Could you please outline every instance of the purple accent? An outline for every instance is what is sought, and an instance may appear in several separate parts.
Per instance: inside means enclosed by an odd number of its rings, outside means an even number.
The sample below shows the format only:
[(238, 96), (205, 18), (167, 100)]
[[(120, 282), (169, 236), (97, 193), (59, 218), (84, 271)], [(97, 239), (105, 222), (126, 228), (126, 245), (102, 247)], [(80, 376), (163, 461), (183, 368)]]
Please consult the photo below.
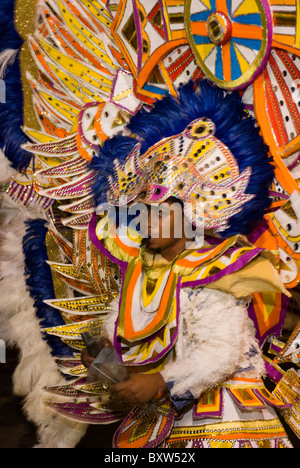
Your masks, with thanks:
[[(169, 188), (170, 187), (165, 187), (160, 185), (156, 185), (156, 184), (152, 186), (150, 201), (154, 201), (155, 202), (159, 200), (168, 192)], [(158, 190), (158, 193), (155, 193), (156, 190)]]
[(223, 242), (223, 240), (215, 237), (205, 236), (205, 239), (211, 246), (218, 245)]
[(18, 187), (18, 184), (15, 182), (13, 182), (10, 189), (10, 194), (12, 197), (15, 193)]
[(55, 167), (51, 167), (50, 169), (45, 169), (39, 173), (43, 176), (56, 176), (54, 175), (63, 176), (70, 176), (77, 175), (82, 173), (86, 170), (87, 166), (87, 161), (82, 159), (82, 157), (79, 157), (74, 160), (68, 161), (67, 162)]
[(224, 390), (222, 386), (220, 389), (220, 405), (218, 410), (216, 411), (208, 411), (204, 413), (198, 413), (197, 410), (197, 402), (194, 406), (193, 411), (193, 420), (200, 420), (208, 418), (222, 418), (223, 412), (223, 394)]
[(136, 2), (136, 0), (132, 0), (134, 16), (135, 20), (137, 36), (138, 46), (138, 67), (137, 71), (139, 75), (140, 72), (142, 67), (143, 45), (142, 30), (141, 25), (139, 11)]
[(273, 343), (271, 343), (270, 346), (270, 350), (275, 351), (277, 354), (281, 352), (282, 350), (283, 349), (279, 346), (277, 346)]
[(248, 240), (253, 244), (255, 244), (255, 243), (269, 228), (267, 221), (264, 218), (259, 224), (248, 236)]
[[(64, 148), (63, 144), (61, 143), (59, 148), (59, 152), (58, 153), (57, 146), (57, 142), (53, 143), (32, 145), (28, 149), (36, 153), (40, 152), (43, 153), (48, 153), (55, 155), (59, 153), (59, 155), (72, 154), (77, 151), (77, 147), (75, 138), (73, 137), (69, 137), (66, 139), (61, 141), (65, 141), (65, 142), (74, 140), (73, 145), (73, 147), (69, 148)], [(54, 149), (51, 148), (53, 147)]]
[(270, 335), (275, 335), (277, 338), (281, 335), (288, 307), (289, 302), (289, 298), (282, 293), (282, 301), (280, 317), (279, 322), (273, 327), (268, 330), (261, 336), (259, 333), (259, 328), (257, 319), (253, 303), (249, 306), (248, 310), (248, 314), (254, 323), (257, 332), (256, 337), (259, 342), (260, 346), (262, 346), (266, 340)]
[(244, 104), (244, 106), (247, 110), (252, 111), (254, 111), (254, 105), (248, 104)]
[[(171, 404), (168, 419), (161, 433), (157, 436), (155, 440), (153, 440), (144, 446), (139, 448), (154, 448), (159, 446), (169, 435), (174, 425), (175, 417), (175, 409)], [(114, 435), (113, 440), (113, 448), (131, 448), (128, 443), (128, 447), (119, 447), (119, 439), (124, 427), (126, 431), (126, 425), (130, 426), (130, 421), (134, 419), (135, 421), (139, 416), (138, 412), (141, 412), (140, 418), (141, 422), (144, 418), (144, 408), (137, 407), (132, 410), (126, 417), (117, 430)]]
[(216, 274), (206, 278), (198, 280), (186, 282), (184, 283), (183, 287), (187, 288), (188, 287), (192, 288), (194, 287), (203, 286), (214, 282), (220, 279), (225, 276), (233, 273), (241, 269), (261, 252), (264, 249), (259, 249), (257, 248), (245, 254), (240, 258), (233, 264), (226, 267), (221, 271)]
[(114, 18), (110, 10), (110, 4), (111, 0), (107, 0), (106, 3), (106, 10), (105, 10), (110, 16), (113, 21), (114, 19)]
[[(97, 220), (96, 213), (94, 213), (91, 220), (89, 224), (89, 236), (91, 241), (96, 248), (105, 256), (114, 263), (120, 267), (120, 271), (123, 279), (122, 284), (119, 303), (119, 309), (120, 311), (122, 297), (123, 293), (124, 281), (125, 276), (128, 265), (128, 263), (124, 261), (118, 259), (111, 254), (109, 250), (105, 248), (104, 244), (97, 238), (96, 232)], [(115, 324), (114, 341), (114, 347), (120, 358), (122, 362), (121, 343), (118, 341), (116, 333), (117, 329), (118, 319)]]
[(30, 202), (31, 197), (34, 195), (34, 190), (33, 185), (31, 185), (29, 193), (27, 196), (27, 197), (24, 203), (25, 203), (25, 206), (27, 206)]
[(269, 363), (265, 361), (265, 366), (268, 377), (275, 383), (278, 384), (280, 380), (281, 380), (283, 376), (282, 373), (277, 370)]
[[(120, 420), (124, 418), (124, 413), (111, 412), (111, 413), (96, 412), (95, 408), (91, 407), (89, 403), (55, 403), (49, 402), (48, 404), (50, 408), (54, 411), (71, 419), (92, 424), (99, 424), (115, 422)], [(90, 409), (91, 413), (88, 413)]]
[(121, 269), (121, 273), (122, 272), (126, 271), (128, 263), (126, 262), (118, 259), (111, 254), (109, 250), (105, 248), (104, 244), (98, 239), (96, 233), (97, 221), (97, 217), (95, 211), (92, 216), (92, 218), (89, 224), (89, 236), (91, 241), (97, 249), (113, 262), (113, 263), (118, 264)]
[(273, 191), (269, 191), (269, 193), (272, 197), (279, 196), (281, 198), (288, 200), (290, 198), (289, 195), (288, 195), (281, 193)]
[[(300, 161), (300, 154), (297, 159), (289, 166), (288, 167), (289, 171), (290, 170), (294, 169), (299, 163)], [(280, 195), (282, 195), (281, 193)]]
[(162, 15), (163, 23), (165, 38), (166, 42), (168, 40), (170, 40), (168, 36), (168, 29), (166, 20), (165, 15), (164, 5), (162, 1), (163, 0), (158, 0), (159, 5), (161, 10)]

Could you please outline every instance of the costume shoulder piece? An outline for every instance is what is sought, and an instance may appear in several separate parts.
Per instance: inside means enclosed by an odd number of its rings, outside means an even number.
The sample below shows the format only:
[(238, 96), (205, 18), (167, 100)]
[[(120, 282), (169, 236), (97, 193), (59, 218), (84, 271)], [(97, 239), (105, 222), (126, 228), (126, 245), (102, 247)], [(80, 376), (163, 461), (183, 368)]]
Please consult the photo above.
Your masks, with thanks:
[[(276, 256), (278, 272), (284, 287), (274, 291), (264, 290), (254, 296), (250, 314), (254, 321), (261, 346), (271, 345), (266, 357), (269, 376), (276, 385), (276, 394), (293, 405), (282, 413), (296, 435), (300, 438), (300, 419), (295, 388), (299, 385), (298, 327), (289, 327), (287, 342), (282, 341), (285, 318), (299, 318), (300, 242), (300, 94), (300, 49), (299, 6), (296, 1), (256, 0), (215, 1), (99, 0), (4, 0), (0, 25), (0, 136), (2, 248), (0, 338), (18, 345), (21, 351), (20, 372), (16, 372), (15, 385), (26, 399), (26, 412), (37, 424), (42, 444), (51, 432), (52, 418), (36, 411), (42, 397), (36, 390), (49, 371), (49, 399), (64, 396), (67, 402), (51, 402), (52, 410), (79, 422), (96, 423), (116, 421), (124, 418), (124, 408), (105, 413), (100, 396), (108, 395), (107, 389), (86, 387), (86, 370), (81, 364), (79, 354), (84, 345), (80, 335), (84, 330), (99, 335), (107, 315), (121, 294), (121, 264), (139, 257), (139, 242), (131, 236), (102, 240), (96, 216), (105, 204), (119, 209), (137, 202), (160, 203), (172, 196), (182, 201), (187, 219), (194, 225), (202, 223), (221, 238), (219, 246), (227, 246), (220, 257), (216, 252), (217, 246), (210, 246), (214, 263), (204, 264), (202, 252), (178, 260), (177, 266), (188, 284), (194, 260), (199, 263), (193, 281), (198, 282), (213, 276), (215, 286), (234, 290), (238, 297), (243, 274), (253, 279), (250, 260), (262, 259), (261, 251)], [(75, 445), (85, 430), (72, 432), (62, 417), (59, 433), (66, 431), (70, 445)], [(238, 235), (247, 236), (250, 247), (229, 245)], [(34, 358), (28, 364), (25, 334), (35, 346), (29, 351)], [(79, 378), (74, 386), (69, 384), (69, 375)], [(201, 215), (197, 210), (198, 202), (206, 208)], [(78, 398), (75, 406), (67, 398)], [(285, 373), (285, 362), (292, 368)], [(62, 383), (61, 370), (67, 377)]]

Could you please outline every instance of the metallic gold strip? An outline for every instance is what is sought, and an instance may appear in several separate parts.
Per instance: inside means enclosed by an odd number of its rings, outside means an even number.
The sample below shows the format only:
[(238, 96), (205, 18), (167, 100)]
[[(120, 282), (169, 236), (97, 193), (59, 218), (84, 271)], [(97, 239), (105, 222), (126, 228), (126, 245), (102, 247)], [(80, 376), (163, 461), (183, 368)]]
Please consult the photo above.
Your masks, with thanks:
[(275, 11), (273, 14), (274, 25), (277, 26), (287, 26), (292, 27), (296, 26), (296, 12), (294, 13), (287, 13), (279, 11)]
[(225, 422), (200, 426), (194, 426), (174, 428), (169, 438), (171, 439), (175, 439), (179, 437), (186, 438), (209, 438), (211, 437), (216, 438), (219, 437), (231, 439), (234, 434), (236, 438), (240, 433), (242, 438), (260, 435), (262, 439), (267, 435), (277, 436), (276, 434), (283, 436), (284, 430), (278, 418), (271, 420), (240, 421), (234, 422)]

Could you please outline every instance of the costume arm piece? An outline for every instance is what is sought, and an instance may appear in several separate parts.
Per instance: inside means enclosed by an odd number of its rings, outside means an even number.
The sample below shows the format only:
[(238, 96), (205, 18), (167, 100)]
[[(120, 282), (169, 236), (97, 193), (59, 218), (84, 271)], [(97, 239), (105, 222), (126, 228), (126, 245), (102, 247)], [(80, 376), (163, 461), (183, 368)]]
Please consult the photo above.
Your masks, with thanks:
[(264, 368), (252, 321), (248, 317), (246, 302), (237, 300), (230, 294), (208, 289), (196, 290), (189, 289), (181, 292), (181, 316), (180, 331), (176, 349), (177, 355), (176, 360), (168, 364), (161, 373), (170, 391), (172, 397), (183, 399), (197, 398), (204, 392), (221, 384), (238, 371), (243, 372), (251, 372), (251, 377), (259, 377), (264, 374)]

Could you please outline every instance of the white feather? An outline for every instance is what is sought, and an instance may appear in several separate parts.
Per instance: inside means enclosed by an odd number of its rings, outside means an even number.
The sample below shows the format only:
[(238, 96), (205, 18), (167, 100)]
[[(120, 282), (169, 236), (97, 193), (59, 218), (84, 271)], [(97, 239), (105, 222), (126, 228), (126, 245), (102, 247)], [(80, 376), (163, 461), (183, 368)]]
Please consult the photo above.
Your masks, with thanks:
[[(0, 213), (1, 224), (0, 233), (0, 336), (10, 346), (16, 346), (20, 352), (19, 362), (13, 377), (13, 390), (14, 394), (25, 398), (24, 409), (29, 420), (36, 424), (39, 440), (39, 447), (46, 448), (70, 448), (75, 447), (86, 432), (87, 424), (73, 423), (61, 417), (54, 417), (44, 404), (46, 396), (43, 390), (43, 386), (61, 385), (67, 383), (60, 373), (51, 354), (51, 350), (43, 337), (33, 301), (27, 289), (24, 273), (24, 257), (22, 243), (26, 230), (25, 221), (29, 219), (46, 219), (44, 212), (41, 208), (26, 209), (21, 203), (13, 201), (4, 193)], [(50, 399), (58, 398), (51, 395)]]

